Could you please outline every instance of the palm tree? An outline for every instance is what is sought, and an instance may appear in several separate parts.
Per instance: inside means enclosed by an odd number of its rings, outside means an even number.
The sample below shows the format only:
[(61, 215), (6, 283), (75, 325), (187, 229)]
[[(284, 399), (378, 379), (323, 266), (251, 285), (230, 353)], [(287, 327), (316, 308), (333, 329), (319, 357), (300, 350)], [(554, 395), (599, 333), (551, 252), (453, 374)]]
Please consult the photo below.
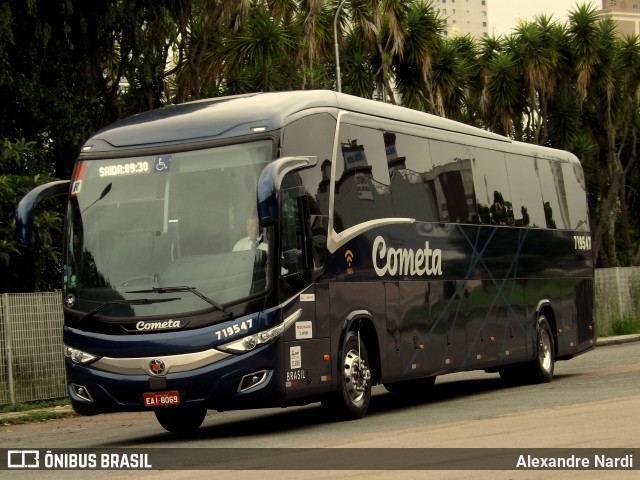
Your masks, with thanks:
[(619, 149), (618, 159), (626, 161), (623, 171), (619, 196), (620, 206), (620, 216), (622, 227), (623, 244), (620, 252), (625, 256), (626, 264), (630, 261), (637, 264), (640, 259), (640, 248), (638, 253), (634, 252), (631, 229), (632, 218), (638, 218), (638, 209), (637, 192), (633, 187), (625, 191), (631, 184), (638, 185), (638, 176), (634, 167), (637, 160), (636, 137), (639, 131), (638, 127), (640, 108), (640, 39), (636, 34), (624, 38), (618, 45), (618, 53), (615, 64), (618, 72), (616, 76), (619, 80), (616, 90), (616, 103), (613, 108), (618, 114), (618, 136), (624, 146)]
[(174, 2), (175, 9), (172, 13), (178, 34), (175, 40), (174, 68), (167, 71), (166, 76), (172, 89), (171, 97), (175, 103), (198, 99), (205, 95), (210, 95), (219, 90), (222, 73), (221, 66), (211, 54), (222, 48), (221, 38), (228, 32), (237, 32), (243, 19), (247, 16), (249, 8), (249, 0), (227, 0), (212, 2), (205, 0)]
[(393, 61), (393, 69), (397, 90), (401, 93), (402, 105), (430, 112), (436, 112), (435, 99), (431, 82), (433, 58), (436, 51), (440, 48), (444, 29), (444, 22), (433, 7), (432, 2), (417, 1), (410, 4), (406, 12), (404, 40), (402, 54), (395, 54)]
[(524, 81), (528, 96), (528, 129), (535, 144), (545, 143), (547, 136), (547, 114), (549, 98), (555, 90), (557, 82), (555, 74), (559, 66), (560, 56), (556, 36), (552, 34), (553, 25), (549, 16), (541, 15), (536, 18), (535, 22), (528, 22), (519, 26), (516, 31), (519, 58), (521, 65)]
[[(604, 252), (610, 266), (618, 266), (615, 250), (615, 232), (619, 209), (616, 208), (623, 183), (624, 171), (617, 146), (617, 132), (619, 128), (619, 115), (614, 106), (616, 90), (617, 54), (618, 47), (615, 34), (615, 23), (609, 18), (603, 18), (596, 23), (595, 39), (597, 46), (593, 53), (598, 62), (592, 62), (593, 70), (588, 74), (589, 81), (586, 91), (586, 103), (589, 107), (596, 123), (590, 122), (590, 127), (597, 136), (601, 147), (600, 162), (600, 173), (605, 181), (595, 210), (596, 218), (593, 240), (596, 256)], [(581, 87), (581, 73), (578, 73), (578, 93), (582, 92)], [(588, 63), (578, 56), (577, 60), (579, 65)]]
[(490, 129), (493, 122), (491, 118), (491, 113), (487, 107), (488, 105), (482, 100), (485, 94), (485, 85), (487, 85), (490, 79), (490, 70), (489, 66), (494, 59), (505, 52), (505, 45), (504, 38), (498, 38), (490, 36), (480, 39), (478, 46), (478, 52), (476, 58), (476, 66), (475, 71), (472, 71), (472, 78), (470, 82), (470, 89), (468, 106), (474, 108), (480, 118), (478, 126)]
[(378, 91), (382, 93), (383, 99), (389, 98), (391, 103), (396, 103), (394, 90), (391, 80), (392, 75), (391, 70), (394, 57), (403, 55), (406, 29), (405, 23), (409, 4), (404, 0), (354, 0), (350, 2), (349, 9), (351, 13), (351, 22), (359, 28), (363, 35), (364, 40), (370, 51), (370, 57), (375, 68), (374, 76), (376, 81)]
[(506, 136), (514, 134), (514, 124), (522, 111), (522, 100), (521, 79), (517, 61), (512, 53), (501, 53), (491, 59), (487, 67), (487, 79), (481, 96), (481, 107), (484, 117), (488, 122), (488, 127)]
[(577, 76), (576, 86), (579, 94), (585, 96), (592, 76), (601, 62), (598, 29), (598, 18), (595, 7), (590, 7), (584, 4), (569, 13), (570, 22), (569, 33), (575, 54), (575, 65)]
[(344, 67), (343, 71), (344, 75), (344, 92), (364, 98), (372, 98), (376, 87), (371, 59), (370, 51), (365, 43), (358, 27), (347, 31), (345, 42), (345, 54), (343, 58)]
[(255, 86), (258, 90), (267, 91), (272, 90), (271, 78), (284, 63), (289, 63), (285, 59), (294, 57), (294, 53), (297, 43), (291, 28), (284, 25), (276, 20), (263, 3), (253, 0), (246, 20), (237, 33), (226, 35), (223, 39), (223, 45), (219, 50), (211, 53), (211, 62), (222, 66), (224, 78), (232, 81), (253, 72), (260, 73), (260, 79)]
[(458, 44), (455, 40), (445, 39), (440, 43), (440, 47), (435, 51), (432, 64), (432, 86), (436, 103), (434, 112), (438, 115), (451, 118), (459, 115), (463, 108), (468, 81), (467, 68), (467, 64), (463, 63), (458, 48)]
[(302, 88), (306, 87), (307, 77), (310, 81), (311, 88), (315, 88), (315, 76), (316, 66), (321, 65), (332, 57), (333, 37), (333, 19), (337, 5), (332, 6), (327, 2), (319, 0), (300, 1), (299, 15), (295, 21), (299, 33), (300, 43), (296, 63), (302, 71)]
[(480, 50), (478, 42), (471, 36), (467, 35), (463, 36), (457, 36), (448, 41), (452, 43), (456, 53), (457, 62), (460, 65), (458, 74), (462, 75), (459, 80), (462, 98), (461, 99), (462, 103), (453, 108), (449, 105), (445, 106), (449, 117), (462, 122), (477, 126), (482, 126), (480, 111), (480, 99), (483, 86), (482, 83), (482, 75), (483, 69), (480, 59)]

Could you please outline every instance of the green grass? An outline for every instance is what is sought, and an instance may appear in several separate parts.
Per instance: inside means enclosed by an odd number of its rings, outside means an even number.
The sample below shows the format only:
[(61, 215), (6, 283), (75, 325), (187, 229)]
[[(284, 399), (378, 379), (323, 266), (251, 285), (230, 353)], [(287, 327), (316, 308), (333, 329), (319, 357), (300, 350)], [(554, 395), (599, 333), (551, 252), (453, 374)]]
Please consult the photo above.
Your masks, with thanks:
[(61, 407), (70, 405), (68, 399), (54, 399), (41, 401), (21, 403), (10, 405), (6, 405), (0, 406), (0, 417), (2, 427), (7, 426), (47, 421), (70, 416), (74, 414), (70, 409), (58, 409), (55, 407)]
[(640, 333), (640, 318), (626, 316), (622, 318), (613, 320), (611, 327), (611, 335), (624, 335), (631, 334)]
[(60, 406), (64, 406), (69, 405), (69, 400), (66, 398), (60, 398), (58, 399), (54, 399), (30, 402), (11, 404), (4, 405), (0, 406), (0, 413), (24, 412)]
[(2, 426), (16, 425), (34, 423), (44, 422), (51, 420), (68, 417), (76, 414), (70, 411), (59, 412), (43, 410), (39, 411), (29, 411), (14, 417), (2, 419)]

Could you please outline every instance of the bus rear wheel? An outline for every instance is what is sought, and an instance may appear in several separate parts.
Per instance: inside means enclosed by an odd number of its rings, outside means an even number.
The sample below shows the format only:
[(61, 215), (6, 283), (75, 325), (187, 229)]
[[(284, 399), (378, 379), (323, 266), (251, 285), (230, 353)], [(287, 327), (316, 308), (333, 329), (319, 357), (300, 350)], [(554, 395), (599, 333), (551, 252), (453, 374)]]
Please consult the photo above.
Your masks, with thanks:
[(338, 390), (334, 392), (323, 401), (323, 406), (340, 419), (349, 420), (362, 418), (367, 412), (371, 398), (371, 372), (369, 368), (369, 359), (365, 343), (358, 337), (358, 333), (354, 331), (349, 331), (344, 341), (341, 366), (339, 370), (340, 384)]
[(551, 381), (553, 377), (555, 360), (555, 348), (553, 332), (547, 319), (542, 315), (538, 317), (537, 326), (537, 354), (535, 359), (530, 365), (530, 380), (534, 383), (546, 383)]
[(197, 430), (202, 423), (207, 413), (207, 409), (203, 407), (191, 406), (173, 406), (169, 407), (163, 407), (155, 410), (156, 417), (161, 426), (166, 430), (173, 433), (188, 433)]
[(502, 380), (508, 383), (514, 384), (533, 383), (547, 383), (551, 381), (553, 377), (555, 362), (555, 343), (552, 329), (548, 321), (544, 315), (540, 315), (537, 320), (536, 329), (536, 350), (534, 359), (526, 363), (510, 365), (503, 367), (499, 370)]

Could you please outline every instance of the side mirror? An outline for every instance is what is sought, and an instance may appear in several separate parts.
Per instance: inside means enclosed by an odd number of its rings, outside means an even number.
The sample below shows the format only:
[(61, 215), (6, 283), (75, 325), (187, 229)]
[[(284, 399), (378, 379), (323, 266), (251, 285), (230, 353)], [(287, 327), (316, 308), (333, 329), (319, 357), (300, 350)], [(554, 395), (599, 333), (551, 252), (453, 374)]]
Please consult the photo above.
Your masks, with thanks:
[(284, 176), (289, 172), (311, 167), (316, 165), (318, 161), (317, 157), (285, 157), (275, 160), (266, 166), (259, 177), (257, 189), (257, 207), (260, 224), (263, 228), (273, 225), (278, 219), (278, 195)]
[(17, 237), (19, 242), (24, 245), (30, 245), (33, 233), (33, 226), (35, 211), (37, 204), (48, 198), (69, 193), (70, 180), (61, 180), (47, 183), (34, 188), (21, 199), (16, 208), (15, 212), (15, 216), (17, 228)]

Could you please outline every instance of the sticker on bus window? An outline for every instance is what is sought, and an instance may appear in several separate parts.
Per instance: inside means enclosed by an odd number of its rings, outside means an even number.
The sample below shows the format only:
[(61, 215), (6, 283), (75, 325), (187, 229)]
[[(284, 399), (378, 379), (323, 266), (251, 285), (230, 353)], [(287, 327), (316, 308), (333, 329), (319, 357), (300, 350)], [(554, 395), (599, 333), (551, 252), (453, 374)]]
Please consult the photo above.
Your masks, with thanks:
[(78, 195), (81, 191), (82, 185), (82, 180), (77, 180), (73, 182), (70, 194), (70, 196), (74, 196)]
[(82, 182), (85, 176), (86, 164), (85, 162), (79, 162), (74, 172), (73, 177), (71, 183), (71, 190), (69, 196), (74, 196), (78, 195), (81, 191), (82, 187)]
[(154, 162), (154, 173), (169, 173), (171, 165), (172, 157), (171, 155), (160, 155), (155, 157)]

